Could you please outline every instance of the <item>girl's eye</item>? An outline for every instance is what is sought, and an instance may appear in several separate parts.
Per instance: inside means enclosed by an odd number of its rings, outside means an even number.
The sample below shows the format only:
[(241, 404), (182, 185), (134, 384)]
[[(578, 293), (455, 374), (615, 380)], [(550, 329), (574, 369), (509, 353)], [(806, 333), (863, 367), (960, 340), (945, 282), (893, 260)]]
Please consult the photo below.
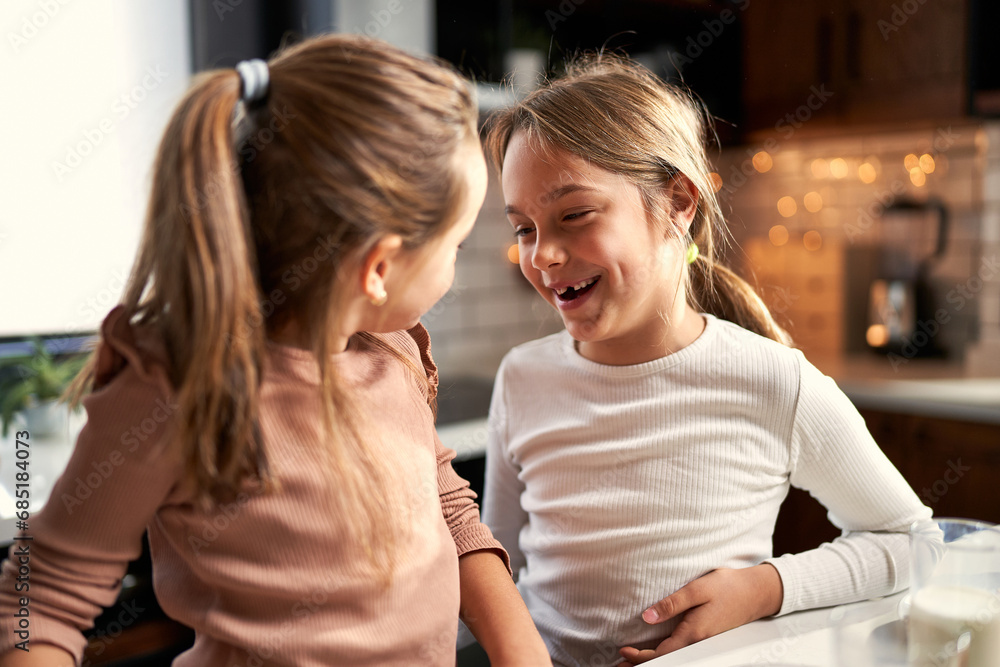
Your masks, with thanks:
[(514, 233), (515, 237), (523, 237), (529, 234), (535, 230), (530, 227), (521, 227), (523, 228), (516, 229)]
[(563, 219), (566, 220), (575, 220), (580, 218), (592, 212), (588, 210), (586, 211), (580, 211), (566, 214)]

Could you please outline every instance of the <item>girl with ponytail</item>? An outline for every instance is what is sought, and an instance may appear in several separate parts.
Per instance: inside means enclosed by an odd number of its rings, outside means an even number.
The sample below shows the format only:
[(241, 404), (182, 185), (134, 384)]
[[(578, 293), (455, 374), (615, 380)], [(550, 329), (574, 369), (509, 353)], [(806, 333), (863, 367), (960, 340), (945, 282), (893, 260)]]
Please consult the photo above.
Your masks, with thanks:
[[(465, 621), (496, 664), (548, 664), (547, 652), (510, 578), (506, 553), (479, 519), (475, 495), (451, 467), (453, 452), (442, 447), (433, 427), (437, 378), (428, 335), (418, 320), (451, 286), (457, 247), (471, 230), (486, 191), (486, 167), (477, 133), (477, 109), (466, 82), (442, 64), (419, 59), (379, 41), (335, 34), (305, 41), (264, 62), (257, 60), (199, 75), (169, 122), (157, 156), (144, 237), (122, 302), (105, 318), (97, 351), (74, 389), (89, 415), (70, 462), (44, 509), (31, 520), (31, 589), (16, 587), (18, 560), (4, 562), (0, 585), (0, 665), (78, 665), (86, 643), (83, 634), (103, 607), (114, 604), (127, 563), (140, 554), (141, 537), (148, 531), (158, 601), (167, 614), (197, 631), (195, 644), (174, 665), (453, 665), (459, 616)], [(17, 609), (30, 608), (30, 644), (18, 635)]]
[[(846, 396), (803, 357), (749, 286), (715, 259), (725, 228), (705, 152), (710, 118), (691, 96), (624, 58), (602, 55), (576, 59), (565, 74), (488, 120), (485, 149), (498, 168), (523, 275), (564, 320), (565, 331), (515, 348), (504, 358), (493, 390), (483, 518), (509, 552), (522, 595), (557, 665), (637, 664), (758, 618), (884, 595), (907, 586), (908, 525), (931, 514), (881, 452)], [(771, 539), (777, 513), (790, 485), (806, 489), (824, 504), (843, 536), (812, 551), (773, 557)]]

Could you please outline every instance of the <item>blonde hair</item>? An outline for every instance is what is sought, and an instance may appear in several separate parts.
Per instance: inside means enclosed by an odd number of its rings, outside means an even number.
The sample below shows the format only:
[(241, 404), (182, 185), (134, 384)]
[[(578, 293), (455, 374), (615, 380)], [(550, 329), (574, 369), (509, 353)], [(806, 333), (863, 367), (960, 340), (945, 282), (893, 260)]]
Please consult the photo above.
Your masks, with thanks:
[[(199, 74), (169, 122), (155, 162), (152, 193), (143, 238), (123, 300), (126, 315), (133, 324), (151, 326), (163, 340), (171, 360), (170, 374), (179, 406), (177, 440), (189, 478), (205, 506), (233, 496), (246, 481), (256, 480), (273, 489), (266, 448), (259, 429), (260, 385), (267, 334), (293, 321), (308, 336), (320, 367), (324, 426), (332, 444), (328, 454), (347, 529), (384, 572), (391, 572), (396, 538), (391, 474), (378, 456), (377, 435), (361, 432), (369, 427), (338, 381), (331, 360), (340, 302), (337, 271), (348, 254), (365, 251), (386, 234), (400, 234), (406, 248), (416, 248), (445, 231), (455, 221), (465, 189), (455, 156), (462, 145), (476, 137), (477, 110), (465, 81), (446, 65), (414, 57), (383, 42), (358, 36), (326, 35), (294, 45), (270, 60), (270, 88), (263, 104), (246, 108), (240, 100), (240, 77), (234, 69)], [(378, 336), (360, 333), (364, 343), (409, 360)], [(74, 386), (73, 398), (78, 401), (93, 379), (93, 365)], [(410, 367), (426, 382), (423, 368)], [(287, 286), (291, 274), (301, 283)]]
[(781, 328), (751, 286), (715, 259), (716, 236), (725, 241), (726, 225), (711, 179), (705, 145), (713, 123), (701, 104), (684, 89), (665, 83), (640, 65), (622, 56), (605, 54), (585, 54), (568, 63), (565, 75), (529, 94), (523, 101), (493, 113), (486, 123), (485, 145), (487, 154), (500, 171), (513, 132), (521, 131), (542, 147), (555, 147), (584, 158), (604, 169), (623, 176), (638, 187), (654, 222), (665, 225), (672, 210), (666, 187), (679, 174), (686, 176), (698, 191), (697, 209), (684, 242), (696, 242), (700, 252), (687, 272), (687, 298), (691, 305), (784, 344), (791, 344), (790, 336)]

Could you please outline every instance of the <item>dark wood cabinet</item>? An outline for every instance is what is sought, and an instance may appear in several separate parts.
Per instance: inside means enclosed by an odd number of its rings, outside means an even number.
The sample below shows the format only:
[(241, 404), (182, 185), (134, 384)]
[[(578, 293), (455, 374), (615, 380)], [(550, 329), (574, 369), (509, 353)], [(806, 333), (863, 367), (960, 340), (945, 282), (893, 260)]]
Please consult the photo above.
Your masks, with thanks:
[(888, 457), (898, 468), (923, 501), (938, 516), (952, 516), (1000, 523), (1000, 495), (996, 492), (1000, 479), (1000, 424), (950, 420), (917, 415), (905, 415), (869, 410), (860, 410), (874, 437)]
[[(996, 490), (1000, 482), (1000, 424), (960, 421), (910, 414), (861, 409), (869, 430), (889, 459), (900, 471), (924, 503), (930, 507), (936, 516), (952, 516), (1000, 523), (1000, 493)], [(827, 520), (825, 508), (805, 492), (793, 488), (781, 508), (774, 535), (774, 554), (794, 553), (815, 547), (838, 536), (840, 532)]]
[(890, 123), (962, 116), (967, 112), (968, 1), (962, 0), (830, 0), (820, 3), (779, 0), (749, 4), (744, 13), (744, 106), (748, 130), (776, 130), (781, 137), (788, 138), (803, 125), (814, 127), (826, 124)]

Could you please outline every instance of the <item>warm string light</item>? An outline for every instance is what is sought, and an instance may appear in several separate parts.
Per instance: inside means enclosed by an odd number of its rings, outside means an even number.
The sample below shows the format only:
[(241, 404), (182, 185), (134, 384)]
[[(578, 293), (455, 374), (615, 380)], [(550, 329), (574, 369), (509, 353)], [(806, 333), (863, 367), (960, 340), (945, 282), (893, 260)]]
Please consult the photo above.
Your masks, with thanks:
[(710, 172), (709, 177), (713, 190), (713, 192), (718, 193), (723, 185), (723, 179), (719, 174), (715, 172)]
[(793, 216), (797, 211), (797, 205), (794, 199), (790, 196), (782, 196), (777, 203), (777, 208), (780, 215), (787, 218)]
[(778, 224), (771, 227), (768, 233), (769, 241), (775, 246), (779, 247), (785, 245), (789, 239), (789, 233), (787, 228), (783, 225)]
[(760, 151), (752, 156), (752, 163), (756, 171), (760, 173), (764, 173), (770, 170), (773, 165), (773, 160), (767, 152), (763, 151)]
[(819, 192), (813, 191), (806, 194), (803, 198), (803, 203), (806, 210), (812, 213), (815, 213), (821, 210), (823, 206), (823, 199)]

